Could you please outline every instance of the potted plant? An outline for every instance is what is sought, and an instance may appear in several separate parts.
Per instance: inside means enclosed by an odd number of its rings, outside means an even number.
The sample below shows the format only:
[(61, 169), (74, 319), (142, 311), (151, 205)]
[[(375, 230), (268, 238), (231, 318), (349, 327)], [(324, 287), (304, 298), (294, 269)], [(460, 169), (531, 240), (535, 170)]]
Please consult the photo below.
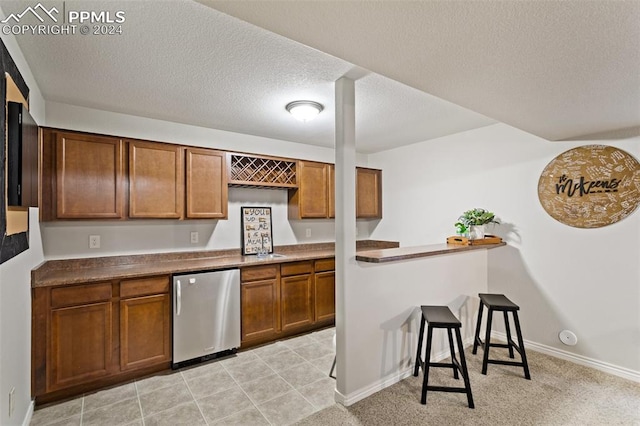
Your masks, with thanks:
[(495, 217), (494, 213), (481, 208), (474, 208), (463, 213), (455, 224), (458, 233), (462, 235), (469, 234), (469, 238), (474, 239), (480, 239), (484, 238), (484, 225), (492, 223), (498, 224), (500, 223)]

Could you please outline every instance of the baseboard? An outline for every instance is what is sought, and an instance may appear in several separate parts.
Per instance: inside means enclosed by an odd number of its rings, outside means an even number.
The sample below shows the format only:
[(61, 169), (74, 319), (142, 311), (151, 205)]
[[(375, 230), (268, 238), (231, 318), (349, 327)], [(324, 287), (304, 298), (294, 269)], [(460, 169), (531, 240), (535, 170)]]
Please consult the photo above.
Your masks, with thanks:
[(349, 406), (387, 387), (399, 382), (413, 373), (413, 367), (393, 373), (375, 382), (368, 386), (346, 395), (342, 395), (336, 389), (336, 401), (345, 406)]
[[(414, 366), (405, 369), (391, 374), (375, 382), (370, 385), (357, 390), (346, 395), (341, 394), (336, 388), (335, 395), (335, 401), (345, 406), (349, 406), (385, 388), (397, 383), (413, 374)], [(433, 361), (438, 362), (443, 360), (450, 356), (449, 349), (447, 348), (435, 354), (431, 357)], [(463, 341), (464, 346), (467, 347), (473, 343), (473, 337), (472, 337)]]
[(26, 414), (24, 420), (22, 424), (24, 426), (29, 426), (31, 422), (33, 416), (35, 404), (34, 400), (31, 400)]
[[(636, 382), (640, 382), (640, 372), (611, 364), (587, 357), (524, 339), (525, 348), (529, 349), (578, 364), (596, 369), (603, 372)], [(492, 335), (501, 340), (506, 341), (506, 334), (493, 330)]]

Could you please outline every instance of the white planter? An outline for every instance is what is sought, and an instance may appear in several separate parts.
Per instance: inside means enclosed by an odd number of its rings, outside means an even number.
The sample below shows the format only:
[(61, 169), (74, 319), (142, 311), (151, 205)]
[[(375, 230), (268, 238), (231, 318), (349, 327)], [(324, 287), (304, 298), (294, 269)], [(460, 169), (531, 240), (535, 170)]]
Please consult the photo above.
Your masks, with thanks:
[(480, 239), (484, 239), (485, 237), (485, 229), (484, 225), (471, 225), (470, 228), (469, 236), (471, 240)]

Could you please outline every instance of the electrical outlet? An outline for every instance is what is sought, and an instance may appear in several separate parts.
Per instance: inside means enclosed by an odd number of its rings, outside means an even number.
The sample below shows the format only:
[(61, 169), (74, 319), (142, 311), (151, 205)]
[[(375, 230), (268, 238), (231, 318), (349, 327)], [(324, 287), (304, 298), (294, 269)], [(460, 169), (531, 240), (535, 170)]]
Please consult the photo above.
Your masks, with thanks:
[(14, 409), (14, 399), (15, 387), (12, 387), (9, 393), (8, 413), (9, 418), (10, 417), (13, 415)]
[(311, 228), (306, 228), (305, 230), (305, 234), (307, 238), (310, 238), (312, 234), (311, 232)]
[(198, 243), (199, 239), (199, 235), (198, 232), (191, 232), (190, 235), (190, 240), (192, 244), (194, 244)]
[(95, 249), (100, 248), (101, 243), (100, 236), (101, 235), (90, 235), (89, 238), (89, 248), (91, 249)]

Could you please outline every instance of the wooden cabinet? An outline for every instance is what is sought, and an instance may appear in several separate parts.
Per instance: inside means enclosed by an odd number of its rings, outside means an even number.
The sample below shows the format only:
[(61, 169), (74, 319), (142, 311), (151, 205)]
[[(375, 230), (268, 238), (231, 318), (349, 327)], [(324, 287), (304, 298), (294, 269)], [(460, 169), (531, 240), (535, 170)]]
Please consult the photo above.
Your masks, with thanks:
[(56, 390), (74, 385), (85, 383), (110, 374), (112, 367), (112, 336), (113, 322), (111, 298), (111, 282), (86, 285), (58, 288), (51, 290), (50, 331), (50, 340), (48, 346), (49, 357), (46, 361), (46, 366), (49, 371), (47, 389)]
[[(327, 218), (335, 218), (335, 166), (331, 164), (303, 161), (299, 161), (298, 171), (299, 175), (299, 188), (289, 190), (288, 219)], [(356, 171), (356, 219), (377, 219), (382, 218), (382, 203), (381, 170), (362, 168), (358, 167)]]
[(329, 186), (330, 176), (330, 164), (305, 161), (298, 161), (298, 188), (294, 190), (289, 190), (289, 219), (322, 218), (328, 218), (330, 215), (330, 190)]
[[(51, 168), (54, 168), (55, 182), (48, 183), (55, 186), (53, 206), (51, 200), (47, 200), (49, 207), (53, 207), (57, 219), (118, 219), (123, 217), (124, 181), (123, 141), (117, 138), (102, 137), (83, 134), (58, 132), (46, 135), (55, 141), (55, 160), (48, 149), (48, 162), (43, 161), (43, 168), (51, 177)], [(43, 188), (43, 197), (50, 195), (45, 193)]]
[(131, 370), (171, 361), (171, 330), (171, 301), (169, 291), (169, 276), (122, 281), (120, 287), (121, 298), (120, 303), (120, 370)]
[(171, 320), (169, 284), (169, 275), (144, 279), (102, 282), (56, 287), (34, 288), (32, 300), (32, 392), (39, 403), (79, 394), (86, 391), (133, 378), (169, 367), (171, 358)]
[(241, 269), (241, 342), (274, 338), (280, 330), (279, 272), (279, 267), (275, 265), (260, 266)]
[(315, 269), (314, 278), (313, 292), (314, 298), (314, 321), (318, 322), (335, 320), (335, 258), (329, 258), (315, 261), (314, 271)]
[(382, 171), (380, 170), (365, 168), (356, 168), (356, 217), (369, 219), (382, 218)]
[(281, 280), (280, 287), (281, 309), (282, 331), (286, 331), (290, 329), (303, 327), (312, 324), (314, 320), (313, 314), (312, 295), (312, 281), (313, 263), (309, 261), (286, 263), (281, 265)]
[(168, 218), (179, 219), (183, 217), (184, 203), (184, 166), (183, 147), (175, 145), (150, 142), (129, 141), (129, 218)]
[(242, 334), (241, 343), (243, 348), (330, 325), (335, 321), (335, 262), (332, 257), (315, 261), (302, 261), (241, 268), (241, 284)]
[(228, 193), (226, 163), (226, 156), (224, 152), (204, 149), (186, 148), (186, 218), (203, 218), (226, 219), (227, 215)]
[(335, 218), (335, 166), (331, 163), (328, 168), (328, 174), (329, 178), (328, 183), (328, 196), (329, 218)]

